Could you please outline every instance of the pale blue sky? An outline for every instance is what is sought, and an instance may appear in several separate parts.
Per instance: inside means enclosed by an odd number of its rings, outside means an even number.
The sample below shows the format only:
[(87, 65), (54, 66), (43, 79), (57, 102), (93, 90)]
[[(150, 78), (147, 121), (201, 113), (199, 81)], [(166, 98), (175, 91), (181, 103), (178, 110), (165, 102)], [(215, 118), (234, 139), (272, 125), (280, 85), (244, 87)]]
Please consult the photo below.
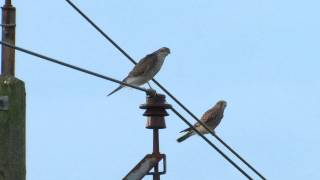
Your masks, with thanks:
[[(219, 100), (224, 99), (228, 104), (223, 121), (217, 129), (217, 133), (269, 179), (275, 180), (298, 179), (319, 180), (320, 143), (319, 118), (320, 82), (319, 78), (320, 2), (315, 0), (300, 1), (296, 0), (235, 0), (213, 1), (209, 0), (191, 1), (132, 1), (110, 0), (83, 1), (77, 0), (75, 3), (136, 60), (164, 45), (169, 47), (172, 53), (168, 57), (162, 71), (155, 77), (199, 117)], [(144, 94), (134, 90), (122, 90), (110, 97), (105, 95), (118, 85), (93, 77), (17, 52), (17, 77), (25, 81), (27, 93), (27, 174), (28, 180), (84, 180), (121, 179), (146, 154), (151, 152), (151, 131), (144, 128), (146, 120), (138, 106), (146, 100)], [(17, 45), (118, 79), (122, 79), (132, 67), (131, 63), (88, 24), (64, 1), (24, 1), (12, 0), (17, 9)], [(245, 178), (199, 137), (193, 137), (181, 144), (175, 143), (180, 131), (187, 126), (170, 111), (170, 116), (166, 118), (167, 128), (160, 131), (161, 141), (161, 151), (168, 155), (168, 173), (161, 178), (168, 180), (206, 180), (217, 179), (236, 180)], [(177, 107), (169, 98), (168, 102)]]

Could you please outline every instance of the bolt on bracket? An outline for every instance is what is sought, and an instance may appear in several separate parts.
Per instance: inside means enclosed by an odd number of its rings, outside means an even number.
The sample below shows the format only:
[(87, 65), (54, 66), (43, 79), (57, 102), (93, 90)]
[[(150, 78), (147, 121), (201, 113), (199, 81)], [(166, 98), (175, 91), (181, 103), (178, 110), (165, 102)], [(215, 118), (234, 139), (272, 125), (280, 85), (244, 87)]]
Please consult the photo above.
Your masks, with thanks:
[(0, 96), (0, 110), (8, 110), (9, 108), (9, 97), (7, 96)]

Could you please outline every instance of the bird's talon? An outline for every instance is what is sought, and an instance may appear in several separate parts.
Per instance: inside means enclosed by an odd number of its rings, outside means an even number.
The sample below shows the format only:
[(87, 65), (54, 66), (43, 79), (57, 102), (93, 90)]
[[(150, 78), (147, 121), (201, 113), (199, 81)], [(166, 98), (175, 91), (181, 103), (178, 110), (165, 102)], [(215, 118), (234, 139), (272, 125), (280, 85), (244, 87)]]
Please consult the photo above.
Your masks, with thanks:
[(149, 96), (155, 96), (157, 94), (155, 90), (151, 89), (147, 89), (146, 95), (147, 94)]

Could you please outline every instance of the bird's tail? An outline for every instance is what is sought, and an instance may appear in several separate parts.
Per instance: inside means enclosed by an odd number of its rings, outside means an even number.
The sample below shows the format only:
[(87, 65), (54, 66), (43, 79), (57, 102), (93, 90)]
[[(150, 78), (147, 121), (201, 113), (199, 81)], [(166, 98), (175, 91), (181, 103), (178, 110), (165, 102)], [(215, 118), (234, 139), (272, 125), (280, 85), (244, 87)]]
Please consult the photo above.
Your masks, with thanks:
[(189, 131), (177, 139), (177, 143), (178, 141), (179, 143), (185, 140), (194, 134), (193, 131)]
[(110, 93), (106, 96), (109, 96), (113, 94), (124, 87), (125, 86), (121, 85), (118, 87)]

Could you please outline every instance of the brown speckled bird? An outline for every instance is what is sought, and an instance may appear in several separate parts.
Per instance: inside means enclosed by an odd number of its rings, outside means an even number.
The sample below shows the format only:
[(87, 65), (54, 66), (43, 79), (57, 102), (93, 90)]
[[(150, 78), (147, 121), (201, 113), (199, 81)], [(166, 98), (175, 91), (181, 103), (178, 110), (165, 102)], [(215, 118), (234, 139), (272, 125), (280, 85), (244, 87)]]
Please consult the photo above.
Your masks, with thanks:
[[(210, 130), (214, 132), (214, 129), (218, 126), (222, 119), (224, 115), (223, 114), (225, 109), (227, 105), (227, 102), (223, 100), (221, 100), (217, 102), (216, 105), (204, 113), (205, 114), (201, 117), (200, 121), (204, 123)], [(176, 140), (180, 143), (196, 133), (195, 131), (190, 128), (188, 128), (184, 130), (179, 133), (185, 132), (187, 132), (186, 133)], [(196, 123), (194, 126), (200, 133), (205, 134), (209, 133), (200, 123)]]
[[(170, 49), (166, 47), (163, 47), (158, 50), (146, 56), (139, 61), (134, 67), (131, 71), (126, 78), (122, 79), (124, 80), (122, 81), (132, 85), (139, 86), (140, 86), (146, 83), (154, 77), (159, 71), (160, 70), (167, 55), (170, 54)], [(109, 96), (126, 86), (120, 85), (119, 87), (114, 90), (110, 93), (107, 95)]]

